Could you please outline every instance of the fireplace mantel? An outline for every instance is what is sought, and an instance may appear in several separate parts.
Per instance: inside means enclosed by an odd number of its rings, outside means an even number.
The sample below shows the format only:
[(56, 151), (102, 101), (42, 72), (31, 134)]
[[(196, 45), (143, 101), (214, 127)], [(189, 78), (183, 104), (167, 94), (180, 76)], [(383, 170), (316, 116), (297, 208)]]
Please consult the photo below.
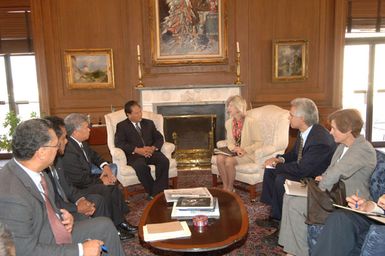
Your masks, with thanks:
[(235, 95), (240, 95), (241, 89), (243, 85), (229, 84), (220, 84), (218, 85), (182, 85), (174, 86), (172, 85), (168, 86), (146, 87), (136, 88), (140, 93), (140, 99), (143, 110), (153, 112), (157, 112), (157, 105), (170, 105), (201, 104), (209, 104), (221, 102), (225, 102), (228, 97)]

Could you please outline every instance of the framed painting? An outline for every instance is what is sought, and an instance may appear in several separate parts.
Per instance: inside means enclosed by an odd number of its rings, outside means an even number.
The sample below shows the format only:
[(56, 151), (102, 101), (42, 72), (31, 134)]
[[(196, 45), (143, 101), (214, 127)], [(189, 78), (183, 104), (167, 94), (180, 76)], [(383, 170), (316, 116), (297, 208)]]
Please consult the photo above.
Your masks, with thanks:
[(114, 88), (113, 63), (113, 58), (112, 49), (69, 49), (65, 51), (65, 58), (66, 76), (69, 89), (72, 89)]
[(305, 80), (308, 76), (308, 40), (278, 40), (273, 42), (273, 81), (288, 81)]
[(227, 59), (227, 46), (225, 42), (227, 41), (227, 25), (225, 21), (225, 8), (226, 0), (150, 0), (151, 39), (151, 43), (153, 63), (157, 65), (168, 64), (183, 64), (206, 63), (224, 63)]

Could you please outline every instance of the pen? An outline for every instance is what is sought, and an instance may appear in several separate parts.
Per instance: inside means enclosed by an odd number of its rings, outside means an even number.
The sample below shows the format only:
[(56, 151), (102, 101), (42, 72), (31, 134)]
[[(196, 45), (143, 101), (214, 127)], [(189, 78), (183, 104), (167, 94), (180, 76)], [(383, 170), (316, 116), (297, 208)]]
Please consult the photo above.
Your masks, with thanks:
[(102, 244), (101, 249), (102, 251), (106, 253), (108, 253), (108, 249), (107, 246), (103, 245)]
[[(359, 191), (357, 190), (356, 191), (356, 195), (358, 201), (359, 194)], [(357, 200), (355, 203), (355, 208), (358, 209), (358, 202)]]

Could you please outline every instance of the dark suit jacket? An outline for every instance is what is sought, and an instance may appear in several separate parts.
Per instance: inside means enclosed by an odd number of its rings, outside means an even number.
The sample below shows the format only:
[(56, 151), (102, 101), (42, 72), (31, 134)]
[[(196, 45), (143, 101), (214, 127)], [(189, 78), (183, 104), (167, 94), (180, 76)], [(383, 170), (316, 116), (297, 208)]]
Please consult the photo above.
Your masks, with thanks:
[[(57, 255), (78, 255), (78, 244), (70, 244), (57, 246), (48, 219), (44, 199), (36, 186), (32, 180), (12, 158), (0, 171), (0, 222), (5, 223), (12, 233), (15, 243), (17, 255), (38, 255), (42, 256)], [(48, 197), (56, 211), (58, 211), (55, 206), (52, 185), (50, 180), (45, 174), (48, 187)]]
[[(59, 178), (59, 182), (69, 202), (65, 202), (64, 198), (61, 197), (59, 193), (55, 193), (55, 200), (56, 204), (59, 208), (63, 208), (68, 210), (69, 212), (73, 213), (77, 212), (77, 206), (75, 205), (76, 201), (82, 197), (84, 197), (87, 193), (83, 192), (67, 182), (64, 174), (64, 170), (62, 166), (62, 159), (58, 157), (57, 157), (54, 164)], [(52, 172), (51, 172), (48, 167), (45, 171), (46, 171), (48, 175), (51, 179), (52, 183), (54, 183), (54, 179)]]
[[(153, 121), (148, 119), (142, 119), (140, 123), (142, 134), (143, 140), (141, 138), (131, 121), (127, 117), (127, 119), (117, 124), (115, 136), (115, 146), (122, 149), (126, 155), (128, 164), (133, 161), (137, 158), (142, 156), (137, 154), (133, 154), (135, 147), (139, 148), (145, 146), (154, 146), (160, 150), (164, 143), (164, 139), (161, 133), (157, 130)], [(145, 145), (142, 145), (144, 140)]]
[(277, 173), (285, 173), (297, 178), (310, 177), (314, 177), (322, 174), (330, 164), (330, 162), (336, 148), (336, 145), (333, 138), (327, 130), (322, 126), (318, 124), (315, 124), (308, 135), (302, 153), (302, 158), (299, 163), (297, 163), (299, 144), (300, 144), (299, 133), (293, 149), (285, 154), (281, 155), (285, 160), (285, 163), (277, 165), (276, 169)]
[[(61, 156), (62, 160), (62, 165), (65, 171), (65, 176), (68, 182), (69, 183), (80, 189), (85, 188), (92, 184), (98, 184), (102, 183), (99, 177), (101, 175), (92, 175), (91, 170), (91, 164), (87, 160), (84, 155), (82, 150), (79, 145), (75, 140), (68, 136), (68, 143), (66, 146), (65, 152), (63, 156)], [(106, 161), (99, 156), (86, 142), (83, 142), (83, 147), (85, 151), (90, 162), (95, 165), (99, 166)]]

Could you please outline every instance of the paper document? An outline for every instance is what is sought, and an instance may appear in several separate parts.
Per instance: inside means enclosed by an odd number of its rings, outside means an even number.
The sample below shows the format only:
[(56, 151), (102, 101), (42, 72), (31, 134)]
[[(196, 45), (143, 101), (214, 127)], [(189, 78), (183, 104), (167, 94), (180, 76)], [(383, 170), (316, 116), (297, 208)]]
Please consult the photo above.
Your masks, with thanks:
[(307, 197), (307, 186), (302, 184), (302, 183), (295, 181), (293, 181), (286, 179), (284, 185), (285, 190), (286, 194), (296, 196)]
[(385, 224), (385, 214), (376, 213), (366, 212), (356, 209), (355, 209), (348, 207), (336, 204), (333, 204), (333, 206), (347, 210), (361, 214), (365, 215), (370, 218), (374, 220), (378, 221), (384, 224)]

